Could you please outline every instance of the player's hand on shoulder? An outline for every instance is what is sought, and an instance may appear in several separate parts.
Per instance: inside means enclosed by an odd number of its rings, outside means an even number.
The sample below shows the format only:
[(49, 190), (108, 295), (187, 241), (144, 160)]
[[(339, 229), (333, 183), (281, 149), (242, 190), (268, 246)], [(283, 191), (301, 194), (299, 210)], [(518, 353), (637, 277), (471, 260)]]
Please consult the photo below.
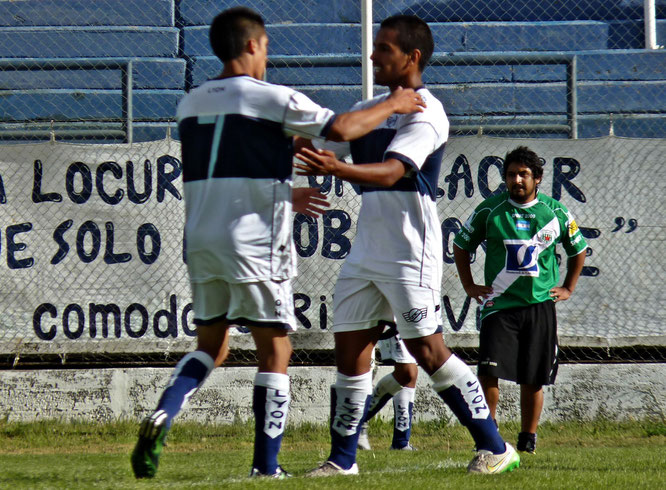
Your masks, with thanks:
[(408, 114), (416, 112), (422, 112), (426, 105), (422, 97), (417, 92), (410, 88), (406, 89), (398, 86), (390, 95), (387, 100), (393, 103), (394, 113), (404, 114)]
[(325, 195), (320, 192), (319, 188), (305, 187), (301, 188), (292, 188), (292, 205), (293, 211), (317, 218), (324, 213), (325, 209), (324, 208), (331, 206)]

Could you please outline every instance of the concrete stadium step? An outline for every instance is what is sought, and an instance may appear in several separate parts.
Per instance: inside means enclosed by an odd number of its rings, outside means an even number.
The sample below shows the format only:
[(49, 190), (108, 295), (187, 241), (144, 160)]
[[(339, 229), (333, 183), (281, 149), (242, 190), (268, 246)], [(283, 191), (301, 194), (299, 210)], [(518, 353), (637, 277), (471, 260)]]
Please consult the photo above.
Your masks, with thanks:
[(240, 5), (245, 5), (255, 9), (261, 14), (266, 23), (349, 23), (360, 22), (360, 0), (292, 0), (288, 1), (280, 0), (264, 0), (260, 2), (249, 2), (241, 0), (219, 0), (215, 1), (205, 0), (179, 0), (179, 12), (184, 26), (194, 26), (209, 25), (216, 14), (225, 8)]
[[(66, 89), (70, 88), (79, 89), (121, 89), (121, 75), (119, 70), (84, 70), (80, 69), (62, 70), (30, 70), (10, 71), (0, 72), (0, 89), (6, 90), (17, 89)], [(186, 63), (184, 59), (174, 58), (141, 58), (133, 60), (133, 89), (184, 89)], [(38, 59), (33, 58), (24, 61), (39, 61), (48, 64), (59, 62), (70, 62), (74, 64), (79, 62), (112, 61), (124, 61), (130, 58), (56, 58)], [(24, 60), (3, 58), (0, 62), (11, 61), (21, 64)]]
[(101, 1), (79, 0), (21, 0), (19, 1), (0, 1), (0, 27), (39, 26), (88, 26), (92, 25), (111, 26), (174, 26), (174, 10), (175, 0), (107, 0)]
[[(518, 117), (514, 115), (502, 116), (450, 116), (451, 137), (463, 135), (479, 134), (480, 126), (483, 134), (510, 137), (565, 138), (569, 136), (565, 132), (543, 131), (535, 132), (535, 128), (550, 125), (563, 125), (567, 124), (566, 118), (562, 116), (548, 116), (531, 114)], [(666, 114), (584, 114), (577, 117), (578, 138), (597, 138), (607, 136), (611, 133), (619, 137), (641, 138), (650, 137), (663, 138), (666, 134)], [(523, 132), (508, 127), (522, 127), (526, 128)]]
[[(269, 54), (294, 55), (316, 55), (326, 53), (358, 53), (361, 49), (360, 26), (348, 24), (296, 24), (292, 25), (266, 25), (270, 40), (269, 45)], [(183, 53), (187, 56), (213, 56), (208, 37), (209, 28), (205, 26), (183, 27)]]
[[(601, 50), (600, 51), (576, 52), (577, 58), (577, 76), (579, 81), (621, 81), (662, 80), (666, 79), (666, 50)], [(548, 81), (565, 79), (565, 67), (561, 65), (523, 65), (514, 67), (514, 80), (519, 81)]]
[[(108, 90), (104, 91), (94, 90), (53, 89), (49, 90), (10, 90), (3, 92), (2, 104), (3, 122), (40, 121), (49, 121), (86, 120), (99, 121), (120, 120), (122, 112), (122, 94), (120, 90)], [(172, 121), (175, 116), (177, 103), (184, 94), (183, 90), (134, 90), (133, 95), (133, 113), (135, 121)]]
[[(614, 49), (643, 49), (644, 37), (636, 27), (636, 22), (614, 23), (591, 21), (572, 21), (568, 22), (530, 22), (444, 23), (434, 23), (430, 25), (434, 37), (436, 50), (442, 52), (529, 51), (533, 52), (568, 51), (584, 51)], [(359, 25), (349, 24), (299, 24), (281, 25), (273, 24), (266, 27), (270, 38), (269, 52), (273, 55), (319, 55), (333, 53), (359, 53), (361, 49), (361, 30)], [(209, 56), (213, 54), (208, 42), (208, 26), (183, 27), (183, 53), (188, 56)], [(660, 29), (666, 36), (666, 21), (658, 23)]]
[[(641, 19), (643, 12), (643, 0), (624, 0), (620, 2), (610, 2), (603, 0), (591, 0), (583, 2), (563, 2), (559, 0), (486, 0), (482, 2), (475, 0), (441, 1), (431, 0), (416, 2), (412, 0), (393, 0), (389, 2), (373, 2), (373, 21), (379, 22), (390, 15), (407, 13), (416, 14), (428, 22), (476, 22), (499, 21), (558, 21), (581, 20), (614, 20)], [(238, 1), (180, 0), (179, 9), (184, 25), (208, 25), (215, 14), (224, 8), (239, 4), (253, 6), (260, 11), (268, 23), (297, 23), (310, 22), (333, 23), (360, 23), (361, 13), (359, 0), (292, 0), (288, 2), (281, 0), (266, 0), (254, 5), (250, 2)], [(657, 12), (663, 14), (666, 10), (666, 1), (657, 0)]]
[[(125, 140), (121, 124), (117, 122), (87, 122), (44, 123), (46, 122), (18, 124), (4, 123), (0, 122), (0, 141), (24, 142), (48, 140), (52, 137), (60, 141), (84, 141), (90, 143), (121, 143)], [(173, 139), (178, 139), (177, 125), (172, 122), (134, 122), (132, 128), (133, 142), (153, 141), (163, 139), (168, 135)]]
[[(473, 84), (461, 86), (456, 84), (430, 84), (429, 89), (443, 103), (448, 115), (491, 114), (514, 114), (518, 116), (533, 114), (566, 114), (566, 87), (563, 82), (534, 84), (530, 83)], [(656, 99), (655, 94), (666, 94), (666, 80), (646, 82), (585, 82), (578, 85), (578, 114), (595, 113), (623, 113), (648, 112), (666, 114), (666, 98)], [(320, 104), (338, 111), (345, 111), (355, 102), (361, 99), (361, 86), (308, 85), (298, 89)], [(376, 93), (381, 93), (382, 88), (378, 88)]]
[[(577, 54), (577, 76), (579, 81), (645, 81), (666, 79), (666, 50), (643, 51), (627, 50), (602, 50), (604, 51), (564, 52), (557, 54)], [(424, 73), (424, 80), (427, 84), (442, 83), (523, 82), (549, 82), (566, 80), (566, 65), (545, 65), (536, 63), (532, 65), (500, 64), (493, 66), (428, 66)], [(350, 55), (339, 58), (348, 60), (349, 66), (325, 67), (315, 66), (307, 60), (303, 60), (301, 67), (270, 67), (270, 57), (267, 80), (272, 83), (296, 86), (320, 84), (331, 85), (358, 85), (361, 79), (360, 55)], [(221, 71), (222, 63), (215, 56), (196, 56), (189, 59), (188, 70), (193, 85), (198, 85)], [(500, 54), (508, 57), (525, 53), (497, 53), (479, 53), (479, 55)], [(293, 57), (295, 61), (301, 57)]]
[(83, 27), (70, 26), (66, 27), (7, 27), (0, 30), (0, 58), (8, 57), (15, 58), (61, 58), (84, 57), (178, 57), (179, 30), (174, 27), (147, 27), (117, 26)]

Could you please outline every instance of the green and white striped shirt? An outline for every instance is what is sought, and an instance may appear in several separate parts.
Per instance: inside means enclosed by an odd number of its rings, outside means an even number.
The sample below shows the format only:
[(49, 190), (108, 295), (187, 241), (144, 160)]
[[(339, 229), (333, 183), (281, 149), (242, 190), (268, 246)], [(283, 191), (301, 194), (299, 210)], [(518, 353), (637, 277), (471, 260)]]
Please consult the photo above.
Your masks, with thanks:
[(561, 242), (568, 257), (574, 256), (584, 251), (587, 245), (574, 219), (564, 205), (552, 198), (539, 193), (534, 201), (523, 204), (516, 203), (510, 199), (508, 191), (485, 200), (478, 206), (454, 239), (454, 245), (471, 253), (486, 239), (486, 257), (484, 271), (485, 284), (493, 287), (493, 294), (484, 300), (481, 310), (482, 319), (499, 310), (526, 306), (550, 300), (549, 291), (559, 283), (559, 272), (555, 252), (555, 244)]

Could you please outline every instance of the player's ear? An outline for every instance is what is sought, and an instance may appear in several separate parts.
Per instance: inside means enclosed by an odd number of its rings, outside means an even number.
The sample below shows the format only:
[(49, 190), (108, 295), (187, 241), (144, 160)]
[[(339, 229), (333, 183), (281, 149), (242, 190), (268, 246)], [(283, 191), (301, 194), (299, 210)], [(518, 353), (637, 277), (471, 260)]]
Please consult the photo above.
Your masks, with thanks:
[(422, 54), (420, 50), (419, 49), (415, 49), (410, 53), (409, 57), (410, 59), (410, 63), (412, 63), (416, 66), (418, 67)]
[(251, 54), (254, 54), (257, 50), (259, 46), (259, 41), (253, 38), (251, 38), (247, 40), (246, 45), (246, 51)]

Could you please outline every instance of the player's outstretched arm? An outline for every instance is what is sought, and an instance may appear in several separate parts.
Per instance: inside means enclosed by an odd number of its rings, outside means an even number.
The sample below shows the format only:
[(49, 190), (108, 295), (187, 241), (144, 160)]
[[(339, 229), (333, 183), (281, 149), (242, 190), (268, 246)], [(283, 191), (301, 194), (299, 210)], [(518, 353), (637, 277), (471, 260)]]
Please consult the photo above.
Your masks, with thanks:
[(292, 207), (293, 211), (317, 218), (324, 213), (325, 209), (330, 206), (325, 195), (320, 192), (318, 188), (305, 187), (303, 188), (292, 188)]
[(355, 184), (388, 187), (392, 186), (405, 174), (409, 167), (399, 160), (390, 158), (383, 162), (360, 165), (350, 165), (338, 160), (333, 152), (325, 150), (314, 150), (304, 147), (294, 156), (303, 163), (294, 163), (298, 175), (312, 176), (331, 175)]
[(405, 89), (398, 87), (387, 99), (369, 108), (345, 113), (338, 115), (325, 138), (334, 141), (350, 141), (366, 135), (392, 114), (396, 113), (405, 114), (416, 112), (422, 112), (425, 104), (420, 95), (412, 89)]
[(475, 299), (478, 304), (481, 304), (485, 298), (489, 296), (493, 291), (492, 287), (483, 285), (477, 285), (474, 281), (471, 271), (470, 261), (471, 253), (463, 249), (454, 244), (453, 247), (454, 258), (460, 281), (465, 291), (468, 296)]
[(583, 268), (586, 255), (586, 249), (576, 255), (569, 258), (567, 262), (567, 272), (562, 287), (556, 287), (550, 290), (550, 295), (554, 302), (565, 301), (572, 295)]

